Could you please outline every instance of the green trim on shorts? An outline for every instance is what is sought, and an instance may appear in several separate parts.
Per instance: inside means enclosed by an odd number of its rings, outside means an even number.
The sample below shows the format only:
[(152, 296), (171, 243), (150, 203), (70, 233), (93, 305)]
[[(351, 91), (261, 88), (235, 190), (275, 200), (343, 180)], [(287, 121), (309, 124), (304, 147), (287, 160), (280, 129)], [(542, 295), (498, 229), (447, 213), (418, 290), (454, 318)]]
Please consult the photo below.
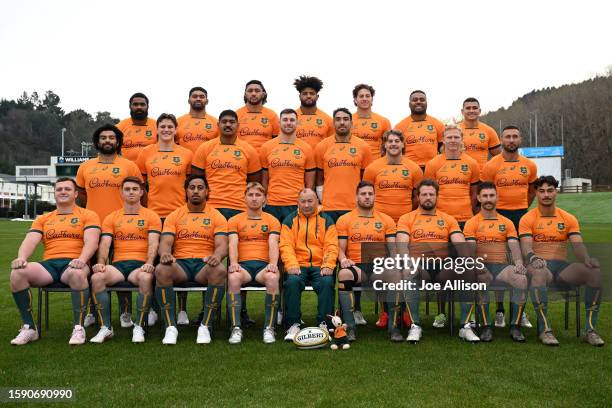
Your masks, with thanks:
[(120, 271), (123, 275), (126, 281), (130, 273), (136, 269), (141, 267), (145, 263), (137, 260), (125, 260), (123, 261), (119, 261), (112, 263), (112, 267), (113, 266)]
[(52, 276), (54, 284), (60, 282), (61, 277), (64, 272), (67, 268), (72, 259), (68, 258), (58, 258), (54, 259), (49, 259), (38, 263)]
[(202, 268), (206, 266), (206, 262), (204, 262), (202, 258), (184, 258), (182, 259), (176, 259), (176, 263), (180, 266), (187, 275), (188, 281), (194, 281), (195, 277)]
[(263, 261), (257, 260), (248, 260), (246, 261), (239, 262), (240, 266), (248, 272), (251, 277), (251, 281), (256, 283), (255, 278), (258, 273), (268, 265), (268, 263)]
[(556, 279), (560, 273), (569, 266), (571, 264), (567, 262), (562, 260), (548, 260), (546, 261), (547, 265), (547, 269), (553, 274)]

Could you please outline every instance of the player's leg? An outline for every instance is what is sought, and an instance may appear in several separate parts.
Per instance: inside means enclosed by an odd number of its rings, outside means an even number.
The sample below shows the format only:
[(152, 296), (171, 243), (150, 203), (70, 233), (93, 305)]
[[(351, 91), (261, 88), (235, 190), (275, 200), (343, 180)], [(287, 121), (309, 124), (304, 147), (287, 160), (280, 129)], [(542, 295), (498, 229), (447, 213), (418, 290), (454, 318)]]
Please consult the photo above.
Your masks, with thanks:
[(529, 265), (527, 269), (531, 280), (531, 286), (530, 290), (533, 304), (537, 315), (537, 329), (541, 342), (546, 345), (556, 346), (559, 344), (553, 333), (547, 318), (547, 306), (548, 302), (547, 285), (552, 282), (553, 278), (551, 271), (547, 268), (535, 268)]
[(284, 339), (286, 341), (293, 341), (293, 339), (299, 330), (301, 319), (301, 295), (306, 285), (306, 268), (300, 268), (300, 275), (287, 274), (283, 285), (284, 289), (283, 295), (284, 297), (286, 312), (285, 320), (288, 327), (287, 333)]
[(134, 323), (132, 342), (137, 343), (144, 342), (144, 330), (143, 328), (144, 322), (151, 305), (154, 275), (144, 271), (139, 267), (131, 272), (128, 277), (128, 281), (139, 288), (139, 292), (137, 298), (137, 317)]
[(155, 292), (155, 296), (160, 307), (162, 316), (166, 329), (165, 335), (162, 344), (175, 344), (178, 334), (175, 317), (176, 303), (173, 285), (176, 283), (182, 283), (188, 280), (187, 271), (183, 269), (188, 267), (188, 263), (183, 265), (180, 263), (187, 260), (178, 259), (170, 265), (160, 264), (156, 266), (155, 273), (156, 285)]
[(110, 309), (110, 295), (107, 288), (125, 280), (125, 275), (118, 269), (111, 265), (106, 265), (104, 272), (92, 274), (91, 283), (92, 297), (96, 310), (100, 327), (99, 332), (90, 341), (94, 343), (101, 343), (113, 337), (113, 333)]
[(88, 278), (90, 272), (89, 267), (85, 265), (84, 267), (79, 269), (68, 267), (62, 271), (60, 278), (61, 282), (67, 285), (72, 289), (71, 294), (73, 313), (73, 318), (74, 328), (68, 344), (75, 345), (84, 344), (86, 340), (86, 334), (83, 325), (84, 318), (87, 313), (87, 307), (89, 303), (90, 293)]
[(221, 304), (225, 293), (225, 281), (227, 278), (227, 270), (224, 264), (221, 263), (213, 267), (207, 264), (201, 268), (194, 278), (195, 281), (207, 285), (207, 289), (205, 297), (205, 302), (203, 312), (203, 319), (198, 329), (198, 333), (196, 341), (197, 344), (205, 344), (210, 343), (211, 339), (210, 333), (217, 313), (220, 309)]
[(520, 329), (521, 324), (522, 326), (525, 319), (523, 318), (525, 305), (527, 300), (528, 280), (527, 276), (517, 272), (515, 266), (508, 266), (499, 272), (495, 279), (508, 285), (511, 287), (511, 294), (510, 296), (512, 312), (512, 318), (510, 322), (510, 337), (516, 342), (524, 342), (525, 338)]
[(255, 280), (266, 287), (266, 292), (264, 306), (264, 318), (263, 341), (268, 344), (275, 342), (275, 321), (276, 313), (279, 307), (279, 275), (280, 274), (268, 271), (265, 267), (255, 275)]
[(10, 278), (11, 290), (22, 320), (23, 324), (18, 335), (10, 343), (14, 345), (23, 345), (29, 342), (38, 340), (38, 335), (32, 314), (32, 300), (31, 287), (43, 287), (51, 284), (54, 280), (54, 275), (40, 263), (30, 262), (23, 268), (11, 270)]
[(227, 302), (228, 313), (230, 317), (231, 327), (232, 331), (229, 340), (229, 344), (239, 344), (242, 339), (241, 321), (242, 301), (241, 290), (242, 286), (252, 281), (251, 275), (247, 269), (250, 265), (243, 261), (239, 270), (230, 274), (228, 271), (227, 281), (228, 279), (228, 290), (226, 304)]
[(341, 269), (338, 273), (338, 295), (343, 322), (347, 324), (347, 334), (349, 341), (356, 341), (356, 332), (355, 334), (356, 322), (354, 317), (355, 305), (355, 301), (353, 287), (361, 281), (362, 270), (358, 267), (353, 265), (353, 267)]
[(430, 275), (423, 272), (425, 271), (419, 271), (414, 275), (410, 274), (404, 275), (404, 279), (409, 279), (415, 284), (413, 289), (407, 289), (404, 293), (404, 301), (406, 304), (406, 309), (409, 314), (410, 321), (412, 322), (406, 340), (411, 343), (419, 342), (422, 336), (422, 331), (419, 311), (420, 295), (420, 291), (419, 289), (422, 285), (422, 281), (427, 280)]
[(308, 268), (307, 275), (317, 296), (317, 322), (320, 326), (324, 325), (328, 328), (333, 328), (331, 322), (327, 316), (332, 315), (334, 308), (334, 275), (321, 276), (320, 268), (311, 267), (313, 268)]

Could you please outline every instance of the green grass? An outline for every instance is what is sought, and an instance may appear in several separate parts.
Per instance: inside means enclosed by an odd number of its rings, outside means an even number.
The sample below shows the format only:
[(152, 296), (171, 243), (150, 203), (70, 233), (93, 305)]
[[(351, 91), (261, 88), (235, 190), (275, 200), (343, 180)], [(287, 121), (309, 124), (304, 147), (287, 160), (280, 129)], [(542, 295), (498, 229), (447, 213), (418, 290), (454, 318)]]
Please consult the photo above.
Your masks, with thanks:
[[(0, 282), (0, 341), (0, 387), (67, 387), (75, 389), (77, 406), (188, 406), (285, 406), (296, 404), (311, 406), (409, 406), (587, 406), (600, 407), (609, 405), (611, 386), (609, 375), (612, 370), (610, 346), (595, 348), (582, 343), (575, 337), (572, 308), (569, 331), (563, 330), (562, 303), (551, 303), (551, 320), (561, 344), (560, 348), (546, 348), (538, 343), (534, 329), (526, 330), (527, 344), (512, 344), (505, 329), (496, 329), (494, 343), (471, 345), (450, 337), (447, 331), (430, 328), (434, 316), (425, 316), (423, 341), (419, 345), (391, 344), (383, 331), (372, 328), (375, 318), (371, 302), (364, 297), (364, 310), (370, 325), (358, 332), (359, 339), (349, 351), (314, 350), (298, 351), (292, 345), (281, 342), (271, 345), (262, 344), (260, 327), (246, 330), (243, 345), (229, 346), (226, 341), (228, 334), (223, 326), (215, 331), (213, 344), (203, 347), (195, 345), (196, 328), (180, 329), (178, 346), (165, 348), (161, 345), (162, 329), (158, 326), (150, 329), (145, 345), (131, 344), (131, 330), (118, 328), (118, 320), (115, 314), (115, 339), (102, 345), (68, 346), (71, 316), (69, 294), (51, 295), (51, 326), (41, 341), (20, 348), (8, 346), (21, 324), (10, 292), (8, 267), (29, 224), (0, 221), (0, 263), (4, 268)], [(583, 225), (585, 240), (592, 242), (612, 242), (612, 194), (566, 194), (559, 197), (559, 206), (577, 215)], [(612, 341), (612, 320), (607, 302), (600, 317), (599, 330), (604, 339)], [(252, 292), (249, 301), (250, 312), (261, 324), (263, 311), (263, 296)], [(303, 307), (306, 323), (313, 323), (315, 306), (313, 293), (305, 293)], [(190, 295), (190, 316), (196, 315), (200, 295)], [(94, 336), (95, 329), (89, 328), (88, 337)], [(530, 305), (528, 311), (534, 321), (535, 316)]]

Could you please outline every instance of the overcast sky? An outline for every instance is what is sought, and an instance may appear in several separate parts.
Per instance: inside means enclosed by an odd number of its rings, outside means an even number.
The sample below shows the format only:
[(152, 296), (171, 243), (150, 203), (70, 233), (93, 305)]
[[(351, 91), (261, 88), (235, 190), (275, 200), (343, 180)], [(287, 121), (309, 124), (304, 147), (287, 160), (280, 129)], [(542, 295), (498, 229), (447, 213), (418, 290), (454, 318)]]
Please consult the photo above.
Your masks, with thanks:
[(462, 100), (469, 95), (479, 98), (484, 112), (508, 105), (530, 90), (582, 81), (612, 65), (612, 32), (609, 21), (612, 10), (609, 1), (507, 1), (436, 1), (405, 2), (389, 1), (221, 1), (1, 1), (2, 22), (0, 26), (0, 98), (15, 99), (24, 91), (42, 93), (49, 89), (60, 95), (65, 111), (83, 107), (87, 112), (106, 111), (119, 118), (128, 116), (128, 98), (135, 91), (145, 92), (150, 98), (150, 117), (165, 112), (180, 114), (187, 112), (187, 91), (198, 84), (209, 90), (209, 112), (216, 115), (223, 109), (241, 107), (245, 82), (251, 79), (261, 79), (268, 90), (268, 106), (276, 110), (298, 106), (297, 93), (291, 84), (300, 74), (318, 75), (324, 82), (318, 105), (329, 113), (338, 106), (353, 108), (351, 91), (355, 84), (364, 82), (375, 86), (374, 110), (388, 117), (394, 125), (408, 113), (408, 93), (419, 88), (428, 92), (429, 113), (444, 120), (458, 116)]

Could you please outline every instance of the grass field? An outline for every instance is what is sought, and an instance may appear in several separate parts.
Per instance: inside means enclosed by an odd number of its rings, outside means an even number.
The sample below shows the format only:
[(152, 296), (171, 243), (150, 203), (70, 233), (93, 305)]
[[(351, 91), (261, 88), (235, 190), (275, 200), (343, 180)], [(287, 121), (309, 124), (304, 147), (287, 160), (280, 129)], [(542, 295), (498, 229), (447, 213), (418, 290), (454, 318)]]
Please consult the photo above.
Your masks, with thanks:
[[(417, 345), (389, 343), (385, 333), (374, 328), (373, 304), (364, 299), (364, 310), (370, 325), (358, 331), (358, 340), (349, 351), (314, 350), (298, 351), (291, 345), (279, 341), (272, 346), (261, 343), (261, 326), (246, 331), (243, 344), (231, 347), (226, 341), (228, 334), (224, 326), (215, 331), (213, 344), (204, 347), (195, 345), (196, 328), (180, 329), (178, 346), (166, 347), (161, 346), (162, 329), (158, 326), (150, 329), (145, 345), (131, 344), (131, 329), (121, 329), (115, 314), (115, 339), (102, 345), (67, 346), (71, 329), (70, 295), (56, 294), (51, 295), (51, 327), (40, 341), (24, 347), (11, 347), (8, 342), (17, 332), (20, 322), (9, 288), (9, 266), (29, 224), (0, 220), (0, 263), (3, 267), (0, 282), (0, 341), (0, 387), (60, 387), (74, 389), (76, 406), (287, 406), (300, 404), (306, 406), (504, 406), (523, 407), (562, 406), (600, 407), (609, 406), (611, 398), (611, 344), (596, 349), (575, 338), (572, 308), (569, 331), (563, 330), (562, 304), (557, 302), (551, 304), (551, 320), (561, 344), (560, 348), (546, 348), (537, 341), (535, 329), (526, 330), (527, 344), (513, 344), (506, 329), (496, 329), (494, 343), (471, 345), (449, 336), (447, 330), (430, 328), (434, 316), (425, 316), (423, 341)], [(612, 193), (560, 195), (559, 206), (575, 213), (582, 222), (584, 239), (591, 242), (612, 242)], [(612, 320), (608, 301), (602, 308), (599, 330), (603, 338), (612, 343)], [(249, 310), (261, 325), (263, 311), (263, 295), (250, 294)], [(306, 323), (313, 323), (315, 310), (313, 293), (305, 293), (304, 309)], [(190, 299), (191, 318), (195, 316), (200, 297), (192, 295)], [(527, 310), (534, 322), (535, 315), (530, 304)], [(97, 329), (89, 328), (88, 339)]]

